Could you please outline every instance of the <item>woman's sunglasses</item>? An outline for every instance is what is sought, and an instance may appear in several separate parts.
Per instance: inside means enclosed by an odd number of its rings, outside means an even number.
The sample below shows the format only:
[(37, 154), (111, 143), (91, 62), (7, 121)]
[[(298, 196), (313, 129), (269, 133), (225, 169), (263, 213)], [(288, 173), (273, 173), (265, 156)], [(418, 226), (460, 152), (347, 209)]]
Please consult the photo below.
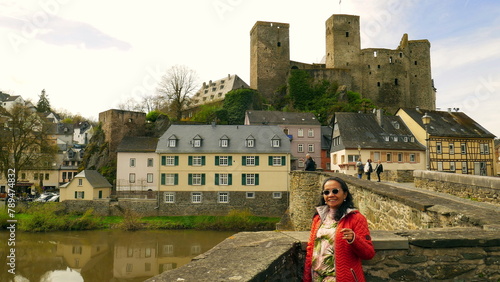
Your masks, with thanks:
[(327, 196), (331, 193), (330, 192), (335, 195), (338, 194), (339, 190), (340, 189), (333, 189), (331, 190), (324, 190), (323, 189), (322, 194)]

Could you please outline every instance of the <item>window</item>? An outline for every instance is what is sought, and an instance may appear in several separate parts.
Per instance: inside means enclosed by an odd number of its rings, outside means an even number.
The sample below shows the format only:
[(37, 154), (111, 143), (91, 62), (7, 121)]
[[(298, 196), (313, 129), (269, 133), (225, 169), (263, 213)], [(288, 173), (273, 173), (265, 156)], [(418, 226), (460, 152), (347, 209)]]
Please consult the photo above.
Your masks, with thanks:
[(49, 175), (47, 172), (45, 175), (45, 180), (49, 180)]
[(489, 154), (489, 144), (480, 144), (480, 154)]
[(282, 197), (282, 193), (280, 192), (273, 192), (272, 197), (275, 199), (281, 199)]
[(153, 173), (147, 173), (147, 183), (153, 183)]
[(304, 152), (304, 144), (298, 144), (297, 151), (301, 153)]
[(437, 170), (439, 171), (443, 171), (443, 163), (441, 162), (437, 162)]
[(178, 156), (162, 156), (161, 159), (162, 165), (165, 166), (174, 166), (178, 165)]
[(377, 57), (377, 51), (374, 51), (373, 56), (376, 57)]
[(272, 166), (282, 166), (286, 164), (286, 157), (278, 156), (269, 156), (269, 165)]
[(272, 139), (272, 147), (280, 147), (280, 141), (282, 140), (278, 139)]
[(189, 165), (196, 166), (200, 166), (204, 165), (204, 156), (189, 156), (188, 159)]
[(227, 192), (218, 192), (218, 203), (229, 203), (229, 193)]
[(242, 164), (245, 166), (258, 166), (259, 164), (259, 156), (243, 156), (242, 159)]
[(357, 160), (359, 157), (359, 155), (348, 155), (348, 162), (357, 162)]
[(153, 167), (153, 158), (148, 158), (147, 161), (147, 166), (149, 167)]
[(455, 162), (450, 162), (450, 170), (451, 172), (455, 172), (456, 170), (455, 166)]
[(246, 198), (253, 199), (255, 198), (255, 192), (246, 192)]
[(191, 195), (191, 202), (194, 203), (201, 203), (202, 201), (202, 193), (200, 192), (192, 192)]
[(246, 146), (250, 148), (254, 147), (255, 145), (255, 140), (253, 139), (247, 139), (246, 142)]
[(75, 199), (84, 199), (84, 191), (75, 191)]
[(303, 129), (298, 129), (298, 137), (304, 137)]
[(463, 143), (461, 145), (461, 154), (466, 154), (466, 145), (467, 144)]
[(349, 37), (349, 32), (346, 32), (346, 37)]
[(391, 162), (392, 160), (392, 154), (391, 153), (387, 153), (386, 156), (386, 160), (387, 162)]
[(161, 179), (160, 184), (163, 185), (178, 185), (178, 174), (168, 174), (162, 173), (161, 175)]
[(136, 159), (134, 158), (130, 158), (130, 167), (135, 167)]
[(188, 184), (191, 185), (205, 185), (205, 174), (201, 174), (197, 173), (199, 174), (189, 174), (188, 177)]
[(164, 195), (165, 198), (164, 199), (165, 203), (175, 203), (175, 192), (165, 192)]
[(193, 147), (201, 147), (202, 139), (199, 135), (196, 135), (193, 139), (192, 141)]
[(416, 160), (415, 155), (416, 154), (412, 153), (410, 155), (409, 153), (410, 162), (415, 162)]
[(314, 144), (308, 144), (308, 152), (314, 152)]
[(78, 179), (78, 186), (82, 186), (83, 184), (83, 179)]
[(393, 140), (394, 142), (398, 142), (399, 138), (398, 140), (398, 136), (393, 136)]
[(242, 177), (242, 185), (259, 185), (259, 175), (257, 174), (243, 174)]
[(176, 147), (176, 141), (178, 140), (174, 139), (169, 139), (169, 143), (168, 147)]
[(129, 183), (135, 183), (135, 173), (129, 173)]
[(314, 129), (308, 129), (308, 137), (314, 137)]
[(215, 159), (215, 165), (222, 166), (228, 166), (232, 165), (232, 156), (216, 156)]
[(468, 162), (462, 162), (462, 174), (468, 174), (467, 163)]
[(223, 147), (228, 147), (229, 142), (230, 141), (226, 139), (222, 139), (221, 141), (220, 139), (220, 146)]
[(38, 175), (39, 177), (38, 173), (35, 173), (34, 176), (34, 180), (38, 180)]
[[(133, 264), (127, 263), (126, 266), (126, 272), (132, 272), (133, 270)], [(131, 122), (130, 120), (129, 118), (129, 122)]]
[(403, 162), (403, 154), (402, 153), (398, 153), (398, 162)]
[(298, 167), (302, 168), (303, 167), (305, 166), (304, 160), (300, 159), (298, 161)]
[(437, 154), (442, 154), (442, 146), (441, 142), (437, 142), (436, 145), (436, 150)]
[(390, 137), (388, 136), (384, 136), (384, 141), (389, 141), (390, 139)]
[(215, 185), (232, 185), (232, 174), (229, 174), (226, 173), (222, 174), (215, 174)]
[(376, 162), (380, 160), (380, 152), (374, 152), (373, 157), (374, 160), (372, 160)]
[(450, 155), (455, 154), (455, 147), (453, 143), (450, 143), (449, 146), (449, 153)]

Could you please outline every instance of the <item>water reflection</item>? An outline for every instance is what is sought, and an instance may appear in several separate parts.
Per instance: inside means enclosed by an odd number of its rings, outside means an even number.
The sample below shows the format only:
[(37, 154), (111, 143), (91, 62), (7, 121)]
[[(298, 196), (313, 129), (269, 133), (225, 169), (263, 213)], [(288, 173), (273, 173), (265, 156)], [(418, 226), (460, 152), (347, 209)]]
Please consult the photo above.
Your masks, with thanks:
[[(0, 274), (0, 281), (28, 281), (33, 282), (40, 281), (44, 282), (63, 281), (67, 282), (80, 281), (100, 282), (105, 281), (141, 281), (167, 270), (173, 269), (190, 262), (192, 258), (208, 250), (234, 233), (232, 232), (196, 231), (175, 231), (141, 231), (133, 232), (111, 231), (90, 231), (68, 232), (38, 233), (18, 233), (16, 239), (16, 267), (15, 276), (3, 270)], [(2, 266), (7, 264), (8, 247), (4, 240), (0, 240), (0, 251)], [(9, 234), (1, 231), (0, 236), (3, 238)]]

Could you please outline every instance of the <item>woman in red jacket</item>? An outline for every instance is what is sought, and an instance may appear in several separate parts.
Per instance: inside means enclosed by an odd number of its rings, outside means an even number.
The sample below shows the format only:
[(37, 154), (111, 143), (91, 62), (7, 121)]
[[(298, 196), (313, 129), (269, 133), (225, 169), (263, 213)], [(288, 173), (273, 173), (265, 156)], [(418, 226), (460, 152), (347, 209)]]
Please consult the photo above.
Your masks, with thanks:
[(314, 216), (309, 241), (307, 246), (303, 281), (334, 281), (343, 282), (354, 281), (358, 282), (365, 281), (361, 261), (371, 259), (375, 254), (366, 218), (354, 208), (353, 198), (346, 183), (342, 179), (332, 176), (324, 181), (322, 187), (322, 195), (320, 203), (316, 208), (317, 211)]

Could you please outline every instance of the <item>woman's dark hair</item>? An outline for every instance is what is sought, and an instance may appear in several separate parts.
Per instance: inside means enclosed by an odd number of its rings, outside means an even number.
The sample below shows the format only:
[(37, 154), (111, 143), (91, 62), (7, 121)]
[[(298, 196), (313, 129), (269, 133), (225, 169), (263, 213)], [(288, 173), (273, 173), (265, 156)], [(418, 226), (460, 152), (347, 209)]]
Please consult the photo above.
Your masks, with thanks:
[[(349, 208), (354, 208), (354, 205), (352, 193), (350, 192), (348, 187), (345, 181), (340, 178), (336, 177), (329, 177), (323, 181), (323, 183), (321, 187), (323, 192), (325, 184), (329, 181), (335, 181), (339, 183), (340, 184), (343, 191), (345, 194), (347, 191), (347, 196), (344, 201), (341, 205), (336, 211), (334, 217), (335, 220), (338, 221), (344, 216)], [(318, 205), (318, 206), (327, 205), (322, 194)]]

